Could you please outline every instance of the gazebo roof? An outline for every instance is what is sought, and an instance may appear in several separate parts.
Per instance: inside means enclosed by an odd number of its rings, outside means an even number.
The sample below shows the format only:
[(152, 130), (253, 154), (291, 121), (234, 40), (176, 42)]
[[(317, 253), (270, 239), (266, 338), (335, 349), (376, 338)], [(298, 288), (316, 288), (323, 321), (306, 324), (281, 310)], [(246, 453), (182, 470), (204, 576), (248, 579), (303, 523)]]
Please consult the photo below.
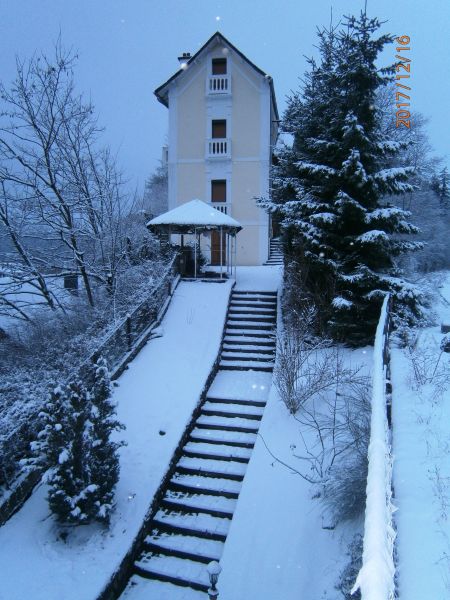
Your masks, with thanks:
[(194, 199), (175, 208), (151, 220), (146, 224), (148, 228), (154, 230), (161, 230), (165, 231), (169, 230), (173, 233), (190, 233), (198, 229), (210, 230), (215, 229), (221, 229), (230, 233), (237, 233), (242, 227), (239, 222), (208, 204), (198, 199)]

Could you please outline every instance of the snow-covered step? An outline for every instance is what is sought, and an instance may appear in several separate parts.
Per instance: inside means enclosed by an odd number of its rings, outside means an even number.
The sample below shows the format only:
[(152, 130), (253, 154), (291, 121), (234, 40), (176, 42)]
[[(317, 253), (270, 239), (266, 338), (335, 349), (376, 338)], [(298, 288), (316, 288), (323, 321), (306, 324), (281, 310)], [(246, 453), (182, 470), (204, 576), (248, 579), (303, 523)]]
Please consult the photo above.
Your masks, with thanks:
[(230, 459), (234, 458), (249, 461), (251, 454), (251, 449), (243, 447), (234, 447), (229, 445), (212, 443), (190, 441), (184, 446), (183, 451), (191, 454), (215, 456), (220, 457), (226, 457)]
[(263, 336), (257, 336), (251, 333), (247, 334), (247, 335), (239, 333), (233, 330), (227, 333), (224, 338), (224, 344), (231, 344), (250, 345), (254, 347), (266, 347), (275, 348), (275, 337), (272, 333), (268, 335), (266, 331)]
[(205, 600), (206, 597), (203, 591), (198, 591), (191, 588), (173, 584), (165, 581), (144, 578), (138, 575), (133, 575), (130, 579), (126, 588), (120, 598), (124, 600), (143, 600), (144, 598), (150, 600)]
[(207, 473), (222, 476), (241, 481), (244, 477), (247, 465), (241, 462), (215, 459), (182, 456), (177, 464), (176, 469), (181, 472), (186, 472), (186, 471), (197, 474)]
[(273, 371), (274, 366), (274, 362), (262, 362), (238, 360), (232, 361), (222, 361), (218, 364), (220, 369), (231, 370), (249, 370), (270, 372)]
[(249, 323), (268, 323), (270, 324), (275, 322), (275, 315), (259, 315), (255, 313), (232, 313), (228, 318), (228, 322), (233, 321), (246, 321)]
[(206, 591), (209, 586), (208, 584), (209, 580), (205, 563), (194, 561), (171, 556), (161, 556), (147, 555), (136, 561), (134, 569), (136, 573), (144, 577), (149, 577), (158, 579), (179, 585), (186, 585), (200, 591)]
[(253, 433), (253, 432), (257, 433), (258, 429), (258, 424), (253, 420), (237, 417), (228, 417), (218, 416), (200, 415), (196, 422), (197, 427), (221, 428), (231, 430), (248, 432)]
[(232, 404), (240, 406), (252, 406), (262, 408), (264, 408), (266, 404), (266, 400), (242, 399), (243, 400), (235, 399), (219, 398), (215, 398), (208, 396), (207, 401), (212, 403), (227, 404)]
[(212, 506), (204, 506), (202, 505), (198, 506), (194, 505), (192, 501), (189, 500), (189, 496), (185, 493), (185, 501), (183, 502), (180, 500), (174, 501), (164, 498), (160, 505), (161, 509), (170, 510), (175, 510), (181, 513), (187, 514), (191, 514), (193, 513), (210, 515), (216, 517), (232, 519), (233, 514), (233, 510), (223, 510), (219, 508), (215, 508)]
[(215, 402), (211, 402), (207, 400), (202, 407), (202, 414), (218, 414), (223, 413), (223, 415), (238, 416), (249, 418), (256, 417), (261, 420), (263, 412), (262, 408), (250, 405)]
[(217, 477), (213, 477), (202, 475), (192, 475), (181, 473), (175, 473), (170, 482), (171, 488), (190, 493), (200, 493), (200, 491), (204, 491), (209, 494), (222, 495), (229, 497), (237, 498), (241, 488), (241, 484), (239, 481)]
[(159, 510), (154, 517), (154, 524), (159, 528), (166, 528), (179, 533), (185, 532), (189, 535), (202, 536), (220, 541), (224, 541), (228, 532), (231, 520), (227, 518), (217, 517), (203, 513), (186, 513), (178, 511), (169, 511)]
[(276, 351), (275, 343), (262, 345), (250, 344), (252, 343), (244, 344), (240, 343), (239, 340), (232, 341), (234, 342), (228, 341), (224, 342), (222, 350), (224, 352), (234, 352), (236, 351), (244, 353), (252, 353), (260, 355), (263, 354), (274, 355)]
[(252, 352), (254, 353), (249, 353), (237, 351), (226, 351), (222, 352), (221, 359), (223, 361), (229, 360), (230, 361), (241, 361), (264, 362), (269, 362), (274, 361), (274, 356), (269, 354), (260, 353)]
[(254, 345), (275, 347), (274, 335), (265, 331), (260, 333), (252, 331), (244, 332), (245, 331), (229, 330), (227, 328), (224, 340), (225, 343), (238, 343), (244, 345), (249, 344)]
[(262, 290), (252, 290), (242, 289), (238, 287), (233, 290), (233, 296), (238, 295), (254, 295), (266, 297), (274, 297), (278, 296), (276, 291)]
[(152, 551), (156, 552), (158, 548), (164, 553), (169, 552), (175, 555), (183, 553), (196, 555), (198, 560), (206, 559), (206, 561), (215, 560), (219, 560), (223, 550), (223, 542), (191, 536), (161, 532), (156, 529), (144, 539), (147, 547), (151, 546)]
[(269, 331), (273, 329), (273, 325), (271, 321), (265, 318), (257, 318), (251, 319), (247, 317), (242, 319), (236, 318), (233, 316), (228, 318), (227, 323), (227, 328), (241, 328), (260, 329)]
[(263, 316), (273, 317), (276, 315), (276, 311), (275, 307), (273, 308), (259, 308), (251, 305), (245, 306), (235, 306), (231, 305), (228, 315), (232, 316), (237, 315), (254, 315), (259, 317)]
[(190, 439), (197, 440), (207, 441), (212, 443), (216, 442), (224, 444), (234, 444), (243, 445), (247, 447), (252, 447), (256, 441), (256, 434), (249, 432), (232, 431), (220, 429), (215, 429), (195, 428), (190, 435)]
[(197, 494), (188, 494), (173, 490), (169, 490), (164, 497), (164, 506), (168, 503), (182, 507), (191, 509), (195, 512), (218, 512), (226, 514), (231, 518), (236, 506), (236, 500), (215, 495)]

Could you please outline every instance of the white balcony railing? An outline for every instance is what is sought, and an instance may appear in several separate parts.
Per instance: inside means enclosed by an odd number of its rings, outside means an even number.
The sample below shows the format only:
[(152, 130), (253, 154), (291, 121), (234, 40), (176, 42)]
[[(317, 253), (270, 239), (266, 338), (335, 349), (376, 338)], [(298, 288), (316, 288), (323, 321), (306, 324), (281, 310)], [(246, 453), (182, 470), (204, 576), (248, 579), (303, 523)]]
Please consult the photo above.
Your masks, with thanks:
[(207, 140), (206, 145), (206, 158), (231, 158), (231, 140), (228, 138), (212, 138)]
[(230, 76), (225, 74), (226, 75), (212, 75), (207, 77), (206, 84), (206, 92), (208, 95), (223, 94), (231, 94), (231, 80)]
[(220, 212), (224, 214), (230, 214), (231, 210), (231, 203), (225, 202), (211, 202), (208, 204)]

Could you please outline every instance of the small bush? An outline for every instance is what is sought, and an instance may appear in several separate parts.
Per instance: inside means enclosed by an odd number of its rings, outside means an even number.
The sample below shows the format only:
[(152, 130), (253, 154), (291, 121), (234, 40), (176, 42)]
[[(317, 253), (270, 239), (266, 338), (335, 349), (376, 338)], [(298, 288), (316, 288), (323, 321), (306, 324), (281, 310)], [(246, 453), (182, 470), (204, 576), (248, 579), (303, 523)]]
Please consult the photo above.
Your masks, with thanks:
[(361, 600), (361, 595), (359, 589), (353, 594), (351, 594), (351, 590), (355, 582), (362, 565), (363, 542), (363, 538), (361, 534), (356, 534), (349, 545), (347, 552), (349, 559), (345, 567), (340, 574), (339, 582), (335, 586), (336, 590), (340, 591), (344, 600)]

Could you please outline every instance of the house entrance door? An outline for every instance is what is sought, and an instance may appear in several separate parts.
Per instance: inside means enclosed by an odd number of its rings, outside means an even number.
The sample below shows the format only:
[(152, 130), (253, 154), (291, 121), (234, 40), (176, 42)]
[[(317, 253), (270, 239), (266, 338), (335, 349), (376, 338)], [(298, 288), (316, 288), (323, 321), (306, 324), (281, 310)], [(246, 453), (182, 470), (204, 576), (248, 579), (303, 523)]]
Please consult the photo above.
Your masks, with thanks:
[(222, 259), (221, 261), (220, 243), (220, 239), (221, 235), (220, 231), (214, 230), (211, 233), (211, 265), (218, 266), (222, 265), (226, 265), (226, 234), (222, 231)]

